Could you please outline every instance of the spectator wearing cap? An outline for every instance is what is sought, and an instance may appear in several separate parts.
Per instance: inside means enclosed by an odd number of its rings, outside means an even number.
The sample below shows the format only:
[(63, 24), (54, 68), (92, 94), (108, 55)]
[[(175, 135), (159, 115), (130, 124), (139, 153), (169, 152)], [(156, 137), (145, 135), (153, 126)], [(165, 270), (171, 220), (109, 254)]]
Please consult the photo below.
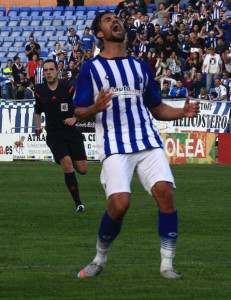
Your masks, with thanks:
[(183, 17), (181, 13), (178, 13), (177, 16), (177, 21), (173, 24), (175, 29), (178, 29), (176, 30), (180, 31), (180, 25), (183, 24), (184, 24), (183, 21)]
[(205, 56), (203, 67), (203, 73), (205, 73), (207, 74), (206, 83), (207, 92), (209, 92), (213, 81), (222, 73), (223, 69), (223, 63), (221, 59), (220, 55), (215, 53), (215, 49), (212, 47), (210, 47), (209, 50), (209, 54)]
[(178, 98), (184, 98), (188, 95), (188, 91), (184, 86), (183, 88), (183, 84), (181, 80), (177, 80), (176, 85), (176, 87), (174, 87), (170, 90), (169, 95), (170, 97), (175, 99)]
[(205, 45), (208, 46), (215, 48), (217, 45), (217, 43), (218, 39), (222, 37), (223, 35), (222, 30), (221, 32), (220, 28), (216, 25), (213, 27), (216, 28), (218, 32), (217, 31), (216, 35), (214, 30), (210, 31), (209, 35), (210, 36), (206, 37), (201, 36), (201, 38), (205, 40)]
[(85, 53), (89, 50), (91, 51), (91, 55), (92, 57), (94, 56), (95, 46), (95, 39), (93, 35), (90, 35), (90, 29), (89, 27), (85, 27), (84, 34), (81, 39), (81, 48), (83, 51), (85, 56), (87, 54)]

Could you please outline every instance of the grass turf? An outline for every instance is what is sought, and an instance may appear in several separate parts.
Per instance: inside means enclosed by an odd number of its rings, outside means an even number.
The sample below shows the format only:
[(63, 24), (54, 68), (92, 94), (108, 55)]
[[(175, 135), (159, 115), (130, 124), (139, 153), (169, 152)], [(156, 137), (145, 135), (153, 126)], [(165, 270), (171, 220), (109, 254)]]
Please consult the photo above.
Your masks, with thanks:
[(89, 171), (87, 176), (78, 176), (81, 195), (87, 211), (82, 214), (75, 214), (73, 203), (64, 182), (64, 177), (60, 166), (52, 163), (32, 162), (16, 162), (12, 163), (0, 163), (0, 299), (108, 299), (153, 299), (157, 300), (192, 299), (213, 299), (220, 300), (231, 299), (230, 272), (231, 261), (230, 256), (231, 249), (230, 236), (230, 197), (231, 165), (171, 165), (176, 180), (177, 188), (175, 195), (179, 218), (179, 236), (175, 261), (175, 267), (181, 271), (184, 278), (180, 280), (167, 280), (159, 277), (159, 249), (157, 209), (153, 199), (146, 194), (135, 176), (132, 183), (132, 204), (125, 218), (122, 231), (111, 249), (107, 266), (101, 275), (95, 278), (79, 279), (75, 276), (79, 270), (94, 257), (98, 227), (106, 206), (105, 196), (99, 181), (100, 163), (89, 163)]

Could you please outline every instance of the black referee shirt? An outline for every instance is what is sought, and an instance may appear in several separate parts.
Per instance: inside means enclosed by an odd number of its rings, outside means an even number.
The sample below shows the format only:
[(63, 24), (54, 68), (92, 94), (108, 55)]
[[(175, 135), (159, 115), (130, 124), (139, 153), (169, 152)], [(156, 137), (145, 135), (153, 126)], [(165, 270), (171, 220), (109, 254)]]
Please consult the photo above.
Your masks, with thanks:
[(46, 83), (42, 84), (36, 91), (35, 96), (36, 101), (35, 108), (35, 113), (40, 114), (44, 111), (46, 118), (46, 131), (53, 130), (57, 130), (69, 127), (76, 127), (74, 126), (69, 126), (64, 124), (63, 121), (67, 118), (73, 117), (74, 110), (74, 106), (72, 101), (74, 92), (74, 86), (69, 86), (69, 84), (59, 81), (58, 88), (54, 91), (50, 90)]

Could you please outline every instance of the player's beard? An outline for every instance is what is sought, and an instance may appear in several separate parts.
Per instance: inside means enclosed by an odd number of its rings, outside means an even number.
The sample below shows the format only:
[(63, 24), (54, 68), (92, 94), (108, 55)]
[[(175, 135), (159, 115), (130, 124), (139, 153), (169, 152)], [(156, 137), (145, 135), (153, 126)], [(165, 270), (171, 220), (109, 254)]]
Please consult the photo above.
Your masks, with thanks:
[(110, 35), (110, 36), (107, 40), (111, 42), (117, 43), (121, 43), (124, 42), (125, 37), (125, 33), (123, 31), (123, 35), (120, 36), (122, 37), (120, 37), (113, 35), (113, 31)]

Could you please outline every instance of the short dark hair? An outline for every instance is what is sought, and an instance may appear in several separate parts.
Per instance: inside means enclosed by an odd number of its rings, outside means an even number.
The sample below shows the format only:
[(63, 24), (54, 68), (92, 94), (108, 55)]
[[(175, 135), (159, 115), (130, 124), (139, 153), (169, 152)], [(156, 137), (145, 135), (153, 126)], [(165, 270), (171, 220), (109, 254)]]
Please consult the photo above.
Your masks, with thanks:
[(106, 14), (114, 14), (114, 13), (108, 10), (109, 11), (106, 11), (98, 13), (93, 21), (92, 26), (91, 28), (95, 36), (97, 36), (97, 34), (100, 30), (101, 29), (100, 26), (101, 21), (102, 17)]
[(90, 30), (90, 29), (87, 25), (85, 28), (86, 31), (86, 29)]
[(15, 57), (14, 55), (14, 61), (15, 61), (20, 58), (16, 55)]
[(54, 65), (57, 71), (58, 69), (58, 65), (56, 61), (52, 59), (48, 59), (44, 62), (44, 66), (46, 63), (54, 63)]

